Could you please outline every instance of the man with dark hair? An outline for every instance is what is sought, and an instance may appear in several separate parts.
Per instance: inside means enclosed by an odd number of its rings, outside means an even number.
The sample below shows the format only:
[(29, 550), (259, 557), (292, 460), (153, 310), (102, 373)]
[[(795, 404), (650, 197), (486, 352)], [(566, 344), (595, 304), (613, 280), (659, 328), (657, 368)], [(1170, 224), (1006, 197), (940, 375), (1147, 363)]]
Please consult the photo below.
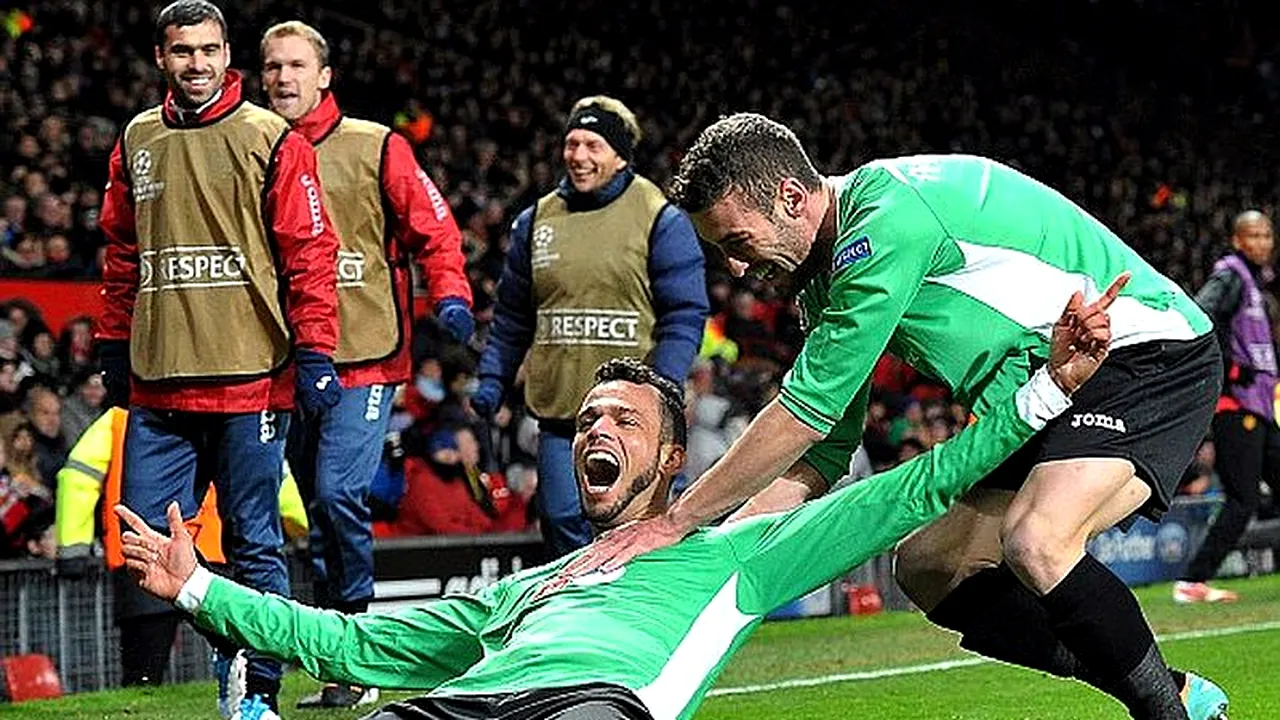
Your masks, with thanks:
[[(161, 10), (156, 22), (155, 60), (170, 88), (164, 102), (129, 121), (112, 152), (100, 224), (108, 242), (103, 277), (105, 308), (99, 333), (101, 362), (111, 405), (129, 405), (123, 470), (122, 499), (155, 527), (166, 526), (166, 507), (176, 501), (181, 517), (195, 517), (210, 481), (214, 482), (233, 576), (256, 589), (283, 595), (289, 594), (278, 500), (287, 416), (297, 402), (315, 416), (336, 404), (342, 395), (332, 360), (337, 344), (336, 270), (338, 241), (325, 211), (312, 146), (277, 115), (243, 100), (240, 74), (227, 68), (230, 50), (220, 9), (204, 0), (179, 0)], [(273, 717), (281, 673), (279, 661), (248, 652), (243, 686), (232, 682), (234, 649), (221, 647), (217, 666), (220, 683), (219, 710), (224, 716)], [(135, 616), (170, 609), (139, 595)], [(251, 697), (237, 701), (238, 688)]]
[[(674, 546), (612, 571), (571, 578), (558, 573), (570, 558), (512, 575), (472, 596), (452, 596), (398, 613), (348, 616), (257, 593), (199, 568), (175, 506), (168, 538), (150, 529), (123, 506), (115, 509), (136, 531), (124, 535), (129, 567), (145, 589), (191, 613), (199, 626), (299, 664), (321, 678), (363, 685), (429, 690), (426, 696), (389, 705), (368, 720), (500, 718), (527, 720), (671, 720), (691, 717), (726, 662), (768, 612), (855, 567), (931, 519), (1071, 403), (1067, 396), (1086, 381), (1106, 356), (1110, 332), (1106, 311), (1114, 292), (1088, 307), (1077, 292), (1055, 326), (1048, 365), (994, 406), (978, 423), (924, 457), (785, 513), (757, 516), (694, 534)], [(572, 460), (586, 515), (601, 529), (665, 511), (668, 486), (684, 462), (685, 423), (680, 391), (674, 382), (635, 360), (617, 359), (605, 363), (576, 415)]]
[(1224, 503), (1201, 547), (1172, 589), (1175, 603), (1231, 602), (1239, 599), (1235, 592), (1207, 585), (1246, 529), (1249, 520), (1260, 505), (1259, 484), (1264, 477), (1274, 477), (1275, 464), (1280, 460), (1280, 428), (1276, 426), (1275, 389), (1280, 380), (1270, 317), (1263, 292), (1265, 272), (1274, 251), (1274, 231), (1269, 217), (1252, 209), (1234, 218), (1232, 240), (1233, 252), (1219, 260), (1196, 300), (1214, 320), (1225, 364), (1225, 380), (1212, 425), (1217, 470), (1225, 496)]
[(562, 156), (566, 175), (557, 188), (515, 218), (488, 342), (478, 366), (479, 387), (470, 404), (483, 417), (496, 412), (522, 364), (527, 363), (524, 402), (539, 421), (537, 494), (544, 537), (552, 555), (558, 557), (591, 542), (591, 532), (576, 491), (571, 452), (574, 413), (589, 387), (591, 370), (609, 357), (645, 356), (663, 376), (683, 384), (699, 346), (708, 309), (702, 251), (687, 215), (668, 203), (658, 187), (634, 171), (631, 163), (642, 132), (628, 106), (610, 96), (580, 98), (571, 109), (565, 130)]
[[(413, 318), (411, 263), (421, 267), (429, 302), (442, 326), (456, 342), (466, 344), (472, 331), (471, 290), (465, 272), (460, 232), (441, 193), (417, 163), (407, 140), (384, 125), (342, 115), (332, 90), (327, 41), (316, 29), (296, 20), (268, 27), (261, 41), (262, 81), (271, 108), (316, 148), (321, 186), (341, 188), (343, 192), (325, 195), (324, 203), (340, 233), (338, 300), (340, 339), (335, 356), (341, 388), (341, 402), (320, 417), (300, 416), (289, 441), (290, 463), (307, 492), (313, 521), (309, 544), (317, 605), (351, 613), (364, 612), (373, 596), (373, 517), (366, 498), (379, 464), (397, 385), (411, 378), (410, 331)], [(348, 707), (376, 700), (377, 689), (331, 685), (299, 701), (299, 707)]]
[(1095, 299), (1111, 277), (1131, 277), (1113, 310), (1113, 355), (1076, 400), (1077, 412), (1052, 424), (938, 522), (909, 538), (898, 550), (896, 574), (905, 591), (936, 623), (963, 633), (962, 646), (991, 657), (1090, 682), (1120, 700), (1136, 718), (1187, 718), (1187, 703), (1197, 718), (1219, 716), (1227, 703), (1220, 690), (1167, 670), (1137, 601), (1124, 582), (1084, 550), (1088, 538), (1136, 513), (1159, 519), (1207, 429), (1220, 383), (1221, 363), (1210, 320), (1178, 286), (1157, 272), (1101, 223), (1059, 193), (1006, 166), (984, 158), (958, 155), (915, 156), (873, 161), (844, 176), (821, 178), (791, 130), (761, 115), (742, 113), (722, 119), (705, 130), (685, 156), (670, 189), (673, 201), (689, 212), (701, 236), (724, 250), (734, 271), (766, 274), (797, 287), (808, 337), (780, 391), (718, 463), (689, 488), (667, 513), (603, 537), (569, 573), (615, 568), (633, 556), (666, 545), (752, 497), (740, 514), (788, 508), (822, 493), (844, 474), (862, 433), (872, 370), (885, 349), (945, 384), (980, 417), (1045, 361), (1058, 296), (1075, 291)]

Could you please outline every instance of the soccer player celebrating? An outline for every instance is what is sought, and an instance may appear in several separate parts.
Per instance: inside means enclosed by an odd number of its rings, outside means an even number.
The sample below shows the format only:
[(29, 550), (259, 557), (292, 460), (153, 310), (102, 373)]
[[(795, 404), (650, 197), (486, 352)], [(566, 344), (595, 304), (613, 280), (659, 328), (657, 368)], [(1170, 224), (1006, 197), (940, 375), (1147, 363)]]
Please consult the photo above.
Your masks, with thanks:
[[(631, 720), (689, 718), (733, 652), (769, 611), (860, 564), (933, 518), (1071, 403), (1067, 396), (1082, 385), (1106, 357), (1111, 331), (1106, 310), (1123, 286), (1123, 278), (1095, 303), (1087, 306), (1076, 292), (1055, 327), (1048, 362), (1030, 380), (993, 403), (978, 422), (930, 454), (785, 513), (763, 514), (691, 535), (678, 544), (613, 570), (574, 578), (559, 573), (566, 560), (512, 575), (473, 596), (452, 596), (403, 612), (349, 616), (262, 594), (201, 569), (175, 507), (169, 537), (153, 531), (123, 506), (115, 509), (133, 529), (123, 540), (128, 566), (145, 590), (190, 612), (201, 627), (302, 666), (320, 678), (358, 685), (430, 690), (426, 696), (389, 705), (371, 719), (476, 718)], [(686, 431), (680, 389), (653, 369), (631, 359), (613, 359), (602, 365), (576, 417), (572, 459), (586, 515), (601, 529), (665, 512), (670, 482), (684, 464)]]
[[(380, 460), (396, 385), (410, 379), (411, 281), (408, 259), (419, 263), (436, 317), (457, 341), (464, 344), (472, 333), (471, 290), (465, 274), (460, 232), (442, 195), (415, 161), (409, 142), (383, 125), (343, 116), (329, 85), (328, 45), (320, 33), (302, 22), (291, 21), (269, 27), (262, 39), (263, 84), (272, 109), (315, 146), (322, 187), (330, 189), (324, 200), (343, 243), (338, 259), (338, 305), (341, 333), (335, 357), (342, 389), (342, 400), (323, 416), (302, 415), (302, 431), (292, 435), (289, 452), (293, 470), (311, 491), (312, 528), (310, 545), (318, 605), (352, 613), (365, 612), (374, 592), (371, 514), (366, 497)], [(298, 706), (350, 706), (375, 699), (377, 690), (330, 685)]]
[(1219, 714), (1227, 701), (1218, 688), (1167, 670), (1135, 598), (1123, 582), (1084, 550), (1089, 537), (1136, 514), (1159, 518), (1210, 423), (1220, 383), (1221, 361), (1209, 318), (1173, 282), (1159, 274), (1102, 224), (1056, 191), (992, 160), (969, 156), (913, 156), (872, 162), (843, 177), (821, 177), (790, 129), (758, 114), (736, 114), (707, 127), (685, 156), (671, 188), (672, 201), (689, 212), (702, 238), (723, 248), (735, 270), (768, 273), (799, 288), (808, 337), (777, 398), (757, 416), (742, 438), (665, 513), (602, 538), (568, 573), (614, 568), (637, 554), (669, 544), (756, 494), (742, 514), (790, 507), (824, 491), (843, 474), (860, 439), (873, 366), (885, 349), (947, 385), (980, 418), (1044, 361), (1058, 298), (1075, 290), (1096, 298), (1102, 283), (1123, 270), (1133, 277), (1113, 307), (1113, 354), (1077, 397), (1074, 413), (1048, 425), (1027, 447), (967, 495), (945, 518), (907, 540), (897, 552), (898, 582), (934, 622), (963, 633), (962, 646), (991, 657), (1090, 682), (1123, 702), (1135, 718), (1187, 718), (1186, 703), (1198, 718)]

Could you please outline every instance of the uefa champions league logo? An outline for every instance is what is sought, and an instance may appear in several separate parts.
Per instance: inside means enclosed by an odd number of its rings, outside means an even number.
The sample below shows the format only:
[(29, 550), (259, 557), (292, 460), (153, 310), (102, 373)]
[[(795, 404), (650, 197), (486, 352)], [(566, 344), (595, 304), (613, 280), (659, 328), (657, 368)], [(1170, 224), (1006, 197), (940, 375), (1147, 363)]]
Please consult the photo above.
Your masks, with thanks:
[(540, 250), (546, 250), (554, 239), (554, 230), (550, 225), (544, 224), (540, 224), (535, 229), (533, 233), (532, 239), (535, 249)]
[(151, 177), (153, 166), (153, 157), (151, 152), (144, 148), (135, 152), (130, 159), (132, 190), (135, 202), (142, 202), (152, 200), (159, 196), (164, 189), (165, 183)]

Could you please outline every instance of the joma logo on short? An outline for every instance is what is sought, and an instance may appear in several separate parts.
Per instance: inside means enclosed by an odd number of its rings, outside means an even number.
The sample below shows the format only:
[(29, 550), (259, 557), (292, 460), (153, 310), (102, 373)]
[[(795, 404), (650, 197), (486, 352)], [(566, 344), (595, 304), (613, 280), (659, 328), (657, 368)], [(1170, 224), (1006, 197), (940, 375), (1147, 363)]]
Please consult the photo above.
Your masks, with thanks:
[(1071, 428), (1077, 428), (1082, 426), (1087, 427), (1099, 427), (1123, 433), (1127, 433), (1127, 429), (1123, 420), (1106, 415), (1097, 413), (1086, 413), (1082, 414), (1074, 414), (1072, 419)]

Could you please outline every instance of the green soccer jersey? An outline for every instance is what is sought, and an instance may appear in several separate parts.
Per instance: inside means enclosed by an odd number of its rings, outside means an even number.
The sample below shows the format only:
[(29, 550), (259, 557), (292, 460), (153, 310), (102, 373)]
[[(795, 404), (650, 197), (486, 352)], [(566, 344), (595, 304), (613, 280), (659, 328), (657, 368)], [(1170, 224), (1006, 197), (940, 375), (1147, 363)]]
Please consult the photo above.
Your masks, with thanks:
[(699, 530), (679, 544), (641, 556), (614, 573), (585, 575), (566, 585), (547, 583), (575, 554), (549, 565), (512, 575), (472, 596), (453, 596), (394, 613), (346, 616), (259, 593), (201, 570), (184, 586), (177, 605), (194, 613), (198, 625), (287, 662), (295, 662), (320, 679), (366, 686), (425, 690), (444, 695), (503, 693), (607, 682), (633, 690), (657, 720), (690, 717), (730, 656), (768, 612), (855, 567), (943, 513), (950, 503), (1008, 456), (1048, 420), (1070, 404), (1042, 370), (971, 427), (927, 455), (785, 513), (758, 516), (727, 525)]
[(1050, 332), (1074, 290), (1091, 302), (1124, 270), (1133, 277), (1110, 309), (1114, 348), (1157, 339), (1190, 340), (1211, 331), (1211, 321), (1175, 283), (1160, 274), (1102, 224), (1058, 192), (1006, 166), (978, 156), (909, 156), (873, 162), (837, 179), (837, 234), (829, 262), (799, 293), (808, 339), (783, 384), (779, 401), (802, 422), (827, 436), (804, 457), (831, 482), (842, 476), (861, 437), (872, 368), (885, 350), (945, 384), (978, 415), (1022, 381), (1046, 357)]

